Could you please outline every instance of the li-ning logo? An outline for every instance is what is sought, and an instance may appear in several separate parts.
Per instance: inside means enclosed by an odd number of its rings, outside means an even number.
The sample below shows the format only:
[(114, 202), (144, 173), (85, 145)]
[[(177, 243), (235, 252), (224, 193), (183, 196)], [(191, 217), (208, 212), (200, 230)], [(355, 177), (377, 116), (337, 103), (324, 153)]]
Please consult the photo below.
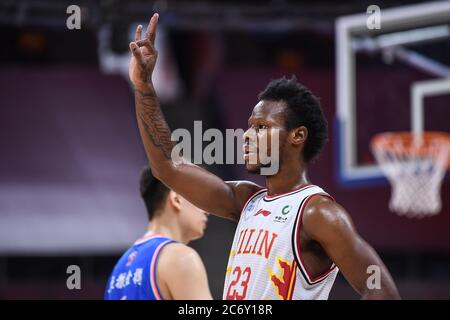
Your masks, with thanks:
[(130, 266), (133, 262), (135, 259), (137, 255), (137, 253), (138, 252), (134, 251), (128, 256), (126, 266)]
[(270, 211), (262, 209), (259, 209), (254, 216), (257, 216), (261, 214), (262, 215), (265, 217), (269, 216), (271, 213)]

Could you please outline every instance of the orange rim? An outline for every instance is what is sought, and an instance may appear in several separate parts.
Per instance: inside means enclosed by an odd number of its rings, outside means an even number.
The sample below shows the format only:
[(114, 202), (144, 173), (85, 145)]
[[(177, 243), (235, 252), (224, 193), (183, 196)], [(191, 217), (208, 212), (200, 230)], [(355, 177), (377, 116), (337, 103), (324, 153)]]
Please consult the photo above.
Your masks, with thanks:
[[(450, 134), (443, 132), (435, 132), (431, 131), (418, 134), (409, 131), (407, 132), (388, 132), (377, 134), (372, 138), (371, 143), (372, 148), (386, 151), (401, 156), (437, 156), (431, 149), (431, 145), (436, 151), (436, 146), (442, 146), (442, 147), (450, 145)], [(450, 170), (450, 157), (448, 157), (447, 166)]]

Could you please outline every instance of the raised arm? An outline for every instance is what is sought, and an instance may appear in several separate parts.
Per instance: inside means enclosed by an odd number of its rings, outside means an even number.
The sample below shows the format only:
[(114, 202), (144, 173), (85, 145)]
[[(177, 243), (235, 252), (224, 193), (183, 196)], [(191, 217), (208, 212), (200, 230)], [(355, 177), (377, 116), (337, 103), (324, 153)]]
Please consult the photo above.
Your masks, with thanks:
[(304, 229), (310, 238), (318, 242), (337, 266), (354, 289), (361, 295), (362, 299), (399, 299), (400, 297), (394, 282), (388, 270), (378, 255), (372, 247), (360, 237), (356, 231), (350, 218), (344, 209), (333, 201), (324, 197), (314, 197), (308, 205), (303, 218), (303, 223)]
[(159, 179), (169, 187), (184, 197), (199, 208), (219, 216), (235, 220), (239, 218), (241, 208), (246, 198), (259, 187), (250, 182), (226, 183), (218, 177), (200, 167), (184, 161), (178, 161), (174, 162), (171, 156), (174, 144), (171, 140), (171, 132), (162, 113), (160, 106), (152, 81), (152, 75), (157, 59), (157, 52), (154, 45), (158, 20), (158, 15), (154, 14), (149, 23), (145, 36), (141, 40), (142, 32), (142, 26), (138, 25), (135, 36), (135, 41), (130, 43), (130, 49), (132, 53), (129, 70), (130, 79), (134, 86), (135, 94), (136, 113), (139, 129), (153, 175)]

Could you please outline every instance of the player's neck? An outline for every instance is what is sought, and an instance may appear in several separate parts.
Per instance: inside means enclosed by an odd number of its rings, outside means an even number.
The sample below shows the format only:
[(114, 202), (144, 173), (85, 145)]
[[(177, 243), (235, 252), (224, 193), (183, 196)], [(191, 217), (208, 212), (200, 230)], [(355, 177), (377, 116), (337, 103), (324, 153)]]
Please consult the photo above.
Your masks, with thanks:
[(304, 164), (296, 162), (291, 164), (286, 163), (280, 167), (279, 172), (275, 175), (266, 177), (266, 184), (268, 195), (275, 195), (285, 193), (310, 183), (307, 177), (306, 168)]
[(168, 221), (168, 220), (161, 217), (152, 219), (148, 226), (146, 235), (156, 234), (162, 236), (167, 237), (181, 243), (187, 244), (189, 241), (183, 235), (183, 233), (176, 222), (172, 221)]

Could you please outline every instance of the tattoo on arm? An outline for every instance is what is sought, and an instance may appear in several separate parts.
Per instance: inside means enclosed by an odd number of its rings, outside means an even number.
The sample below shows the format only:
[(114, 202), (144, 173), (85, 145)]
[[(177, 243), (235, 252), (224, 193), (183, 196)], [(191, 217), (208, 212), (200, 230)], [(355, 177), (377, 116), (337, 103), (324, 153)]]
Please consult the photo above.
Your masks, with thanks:
[(138, 118), (142, 125), (146, 133), (155, 147), (160, 149), (165, 157), (165, 158), (170, 159), (174, 143), (171, 139), (171, 133), (162, 113), (154, 88), (149, 87), (149, 90), (143, 90), (135, 89), (135, 95), (136, 111)]

